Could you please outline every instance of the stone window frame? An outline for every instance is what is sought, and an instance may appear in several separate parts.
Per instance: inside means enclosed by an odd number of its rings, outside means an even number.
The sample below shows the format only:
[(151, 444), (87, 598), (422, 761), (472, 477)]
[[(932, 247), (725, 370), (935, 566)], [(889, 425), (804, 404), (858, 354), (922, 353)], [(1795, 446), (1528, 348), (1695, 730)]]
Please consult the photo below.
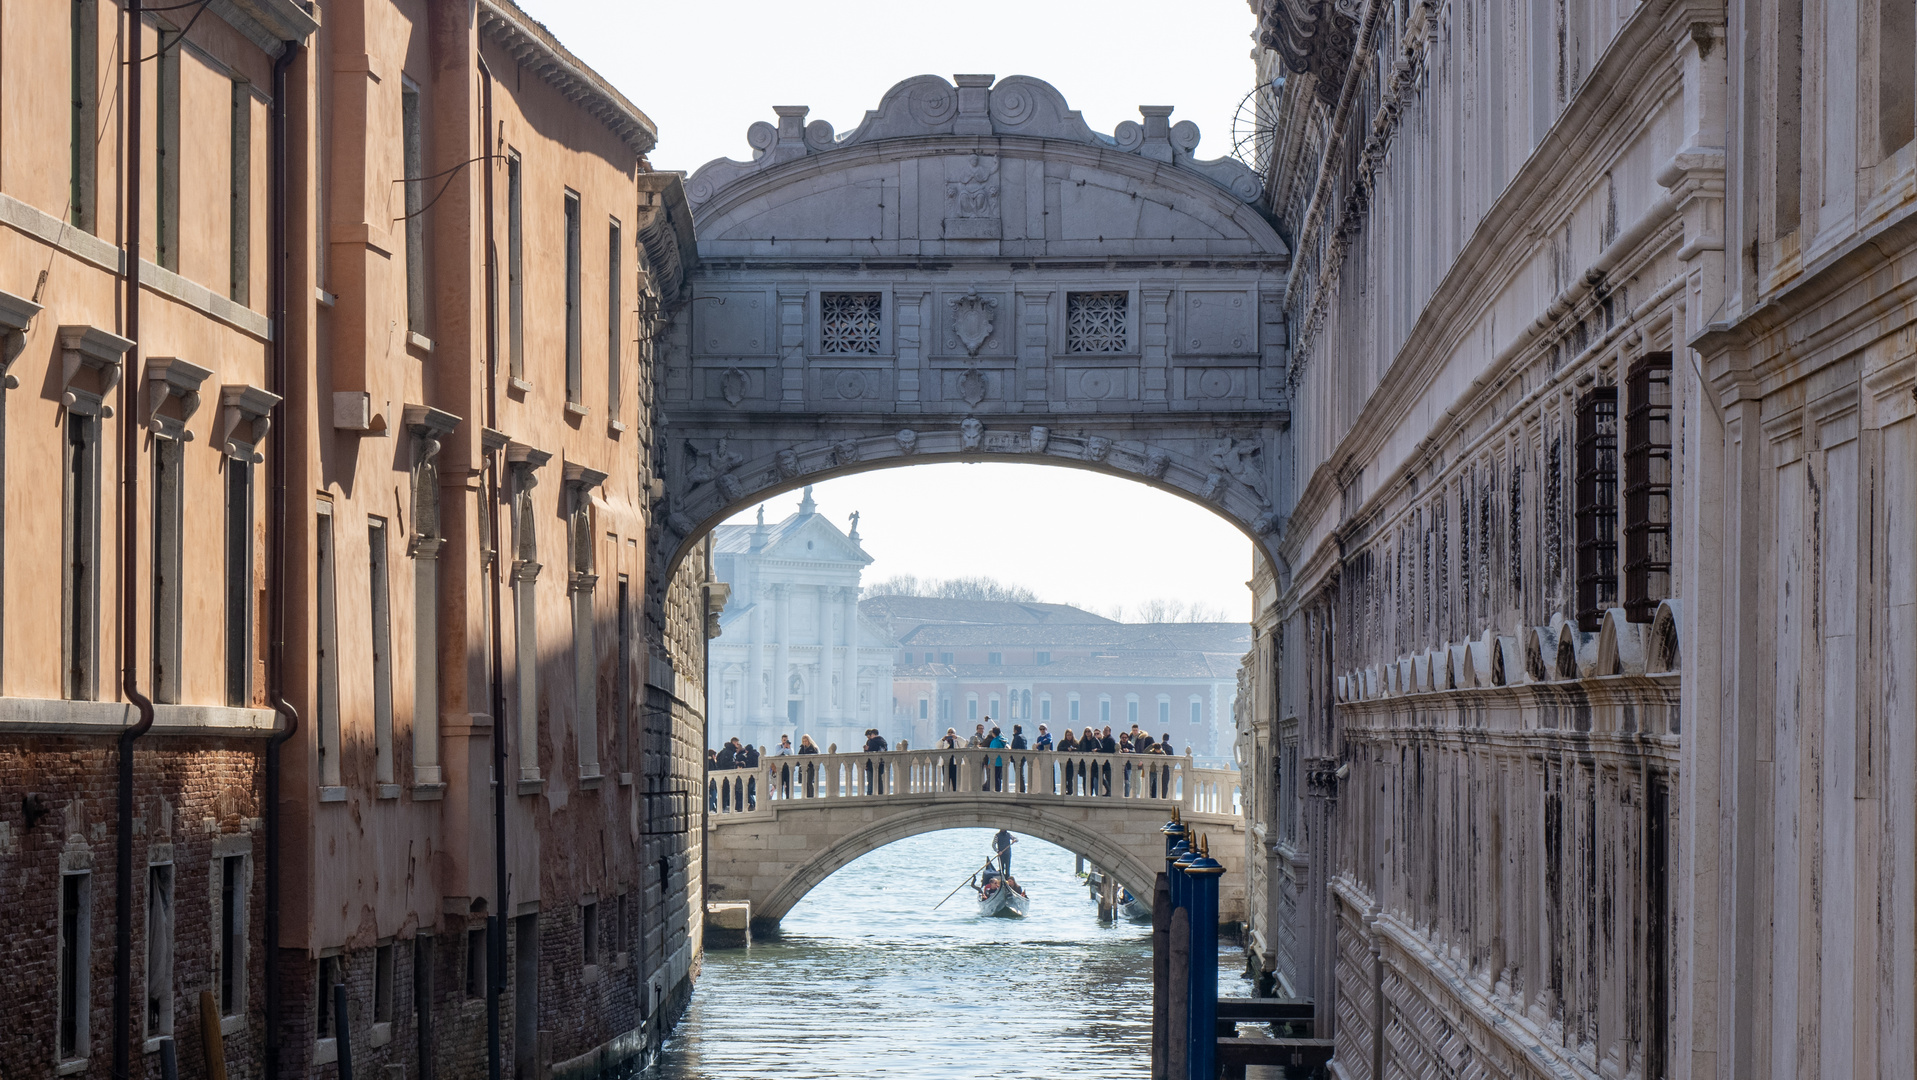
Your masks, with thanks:
[(337, 624), (338, 542), (334, 506), (329, 494), (315, 500), (315, 537), (314, 558), (315, 580), (315, 740), (319, 763), (319, 802), (344, 802), (345, 794), (341, 779), (341, 737), (338, 659), (340, 637)]
[(1041, 722), (1048, 723), (1052, 720), (1052, 694), (1041, 692), (1038, 697), (1039, 714), (1037, 719)]
[[(149, 853), (143, 934), (145, 945), (145, 964), (142, 971), (141, 1029), (144, 1033), (144, 1053), (159, 1051), (161, 1039), (173, 1035), (175, 1030), (176, 994), (174, 959), (177, 919), (178, 882), (170, 844), (153, 844)], [(160, 1005), (156, 1013), (156, 982), (159, 987)], [(165, 901), (156, 908), (156, 899)]]
[(930, 698), (928, 694), (920, 693), (917, 699), (918, 706), (917, 715), (917, 719), (930, 720)]
[(607, 229), (608, 240), (607, 263), (607, 418), (610, 431), (625, 430), (620, 419), (624, 403), (623, 387), (624, 369), (623, 336), (624, 332), (622, 276), (624, 263), (622, 250), (625, 233), (619, 217), (609, 215)]
[(182, 118), (183, 108), (181, 67), (183, 36), (179, 27), (169, 20), (157, 15), (148, 15), (144, 22), (154, 30), (158, 45), (154, 54), (157, 66), (153, 143), (155, 166), (154, 201), (154, 264), (175, 274), (180, 272), (181, 222), (181, 198)]
[(1111, 725), (1111, 714), (1112, 698), (1106, 694), (1100, 694), (1099, 699), (1098, 724), (1100, 728)]
[(1132, 725), (1138, 725), (1142, 718), (1142, 708), (1140, 695), (1129, 692), (1126, 696), (1126, 723)]
[(1170, 723), (1170, 713), (1171, 699), (1170, 694), (1157, 694), (1158, 718), (1161, 725), (1167, 727)]
[(976, 723), (980, 721), (979, 702), (979, 695), (974, 692), (968, 692), (966, 696), (967, 712), (966, 721), (970, 723)]
[(230, 86), (229, 163), (229, 298), (241, 306), (249, 306), (251, 293), (252, 168), (251, 158), (252, 136), (252, 108), (256, 95), (252, 82), (229, 72)]
[(429, 287), (429, 246), (426, 234), (426, 174), (425, 93), (419, 83), (402, 73), (400, 80), (400, 105), (401, 181), (403, 209), (405, 312), (410, 344), (421, 345), (430, 342), (432, 328), (428, 309)]
[[(896, 291), (891, 285), (878, 282), (842, 280), (820, 282), (809, 289), (805, 295), (806, 356), (811, 360), (859, 366), (869, 362), (895, 359), (898, 355), (896, 325)], [(866, 293), (879, 295), (880, 309), (878, 347), (874, 352), (826, 352), (824, 340), (824, 305), (827, 294)]]
[(1587, 389), (1576, 399), (1575, 418), (1573, 506), (1575, 545), (1576, 621), (1581, 632), (1594, 633), (1600, 629), (1603, 613), (1617, 602), (1619, 493), (1618, 488), (1618, 388), (1614, 385), (1596, 385)]
[[(1137, 359), (1142, 355), (1140, 313), (1141, 291), (1137, 282), (1084, 282), (1062, 284), (1055, 290), (1052, 313), (1054, 327), (1052, 349), (1055, 357), (1077, 361), (1109, 359)], [(1122, 349), (1106, 351), (1081, 351), (1072, 349), (1069, 325), (1074, 297), (1110, 293), (1125, 296), (1126, 340)]]
[(1674, 395), (1673, 354), (1667, 350), (1642, 354), (1627, 366), (1622, 434), (1623, 584), (1622, 605), (1630, 622), (1649, 624), (1654, 621), (1659, 603), (1671, 593), (1674, 457)]
[(533, 493), (538, 483), (537, 471), (551, 460), (551, 453), (514, 441), (506, 442), (504, 449), (509, 480), (506, 494), (511, 507), (512, 555), (510, 570), (514, 596), (514, 706), (519, 759), (518, 790), (521, 795), (535, 795), (543, 789), (544, 780), (539, 763), (537, 621), (536, 582), (542, 566), (538, 561), (536, 520), (538, 513)]
[(391, 597), (391, 544), (389, 523), (384, 516), (368, 515), (366, 519), (369, 616), (371, 652), (370, 678), (373, 694), (373, 717), (377, 798), (397, 798), (395, 750)]
[(213, 372), (176, 357), (148, 357), (144, 369), (142, 410), (144, 422), (154, 438), (151, 454), (152, 488), (149, 507), (151, 528), (151, 609), (152, 625), (151, 668), (153, 700), (157, 703), (179, 703), (181, 694), (181, 673), (183, 586), (184, 508), (186, 495), (185, 446), (195, 438), (188, 425), (201, 403), (200, 387)]
[(391, 1041), (392, 1027), (396, 1010), (396, 941), (390, 937), (375, 943), (372, 1011), (369, 1042), (375, 1047)]
[(580, 784), (584, 789), (598, 786), (605, 778), (599, 752), (600, 703), (597, 691), (599, 661), (596, 628), (596, 515), (591, 491), (603, 485), (609, 474), (569, 461), (561, 467), (565, 494), (570, 562), (567, 586), (571, 600), (575, 735)]
[[(58, 327), (61, 368), (60, 402), (66, 411), (63, 480), (62, 667), (63, 695), (71, 700), (94, 700), (98, 697), (99, 658), (99, 603), (102, 494), (101, 488), (103, 421), (115, 415), (106, 401), (124, 375), (124, 359), (134, 342), (90, 325), (69, 324)], [(84, 577), (75, 577), (84, 558)]]
[(523, 155), (508, 144), (505, 149), (506, 185), (505, 199), (506, 221), (506, 274), (508, 386), (522, 393), (531, 389), (531, 384), (525, 377), (524, 326), (525, 322), (524, 277)]
[(1193, 694), (1189, 696), (1190, 714), (1190, 724), (1204, 724), (1204, 704), (1202, 695)]
[[(53, 1043), (56, 1075), (67, 1075), (84, 1071), (91, 1053), (92, 875), (90, 855), (83, 847), (62, 852), (56, 930), (52, 938), (56, 972), (53, 1016), (55, 1031)], [(70, 1046), (67, 1031), (69, 1020), (73, 1028)], [(69, 962), (68, 940), (72, 946)]]
[(272, 409), (281, 401), (280, 396), (247, 384), (221, 384), (218, 444), (226, 471), (223, 496), (225, 503), (223, 589), (227, 705), (234, 707), (250, 707), (253, 683), (254, 649), (256, 544), (254, 534), (258, 496), (253, 467), (264, 460), (258, 448), (270, 430)]
[(1067, 703), (1068, 723), (1076, 725), (1081, 722), (1082, 699), (1077, 690), (1068, 694)]
[[(252, 881), (256, 869), (252, 835), (243, 833), (217, 838), (209, 858), (210, 943), (208, 977), (220, 1017), (222, 1036), (244, 1032), (247, 1024), (250, 988), (247, 976), (250, 947)], [(230, 866), (234, 871), (232, 922), (227, 923), (225, 873)], [(231, 996), (223, 976), (229, 955), (227, 942), (231, 942)]]
[(95, 233), (98, 171), (98, 43), (99, 37), (98, 12), (99, 0), (74, 0), (69, 24), (70, 68), (69, 99), (71, 103), (69, 138), (69, 202), (67, 220), (69, 224), (87, 233)]
[(583, 195), (569, 186), (563, 190), (562, 257), (564, 320), (565, 409), (570, 415), (585, 416), (590, 411), (584, 403), (583, 325)]
[(443, 410), (408, 402), (402, 408), (402, 425), (412, 438), (410, 477), (412, 520), (405, 551), (412, 562), (413, 590), (413, 704), (410, 728), (412, 764), (411, 785), (415, 800), (440, 798), (445, 788), (439, 743), (438, 612), (439, 590), (438, 552), (442, 549), (440, 480), (436, 463), (446, 440), (457, 430), (462, 418)]

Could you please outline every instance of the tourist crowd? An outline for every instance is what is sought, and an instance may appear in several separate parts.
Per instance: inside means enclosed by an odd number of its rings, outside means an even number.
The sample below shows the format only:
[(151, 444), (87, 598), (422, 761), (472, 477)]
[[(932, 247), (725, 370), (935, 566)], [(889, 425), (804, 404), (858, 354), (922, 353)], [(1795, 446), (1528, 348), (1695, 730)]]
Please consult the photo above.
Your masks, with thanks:
[[(1157, 740), (1138, 725), (1114, 734), (1113, 727), (1085, 727), (1076, 735), (1069, 726), (1055, 737), (1047, 724), (1038, 724), (1036, 734), (1028, 740), (1022, 724), (1014, 724), (1009, 736), (987, 716), (970, 736), (961, 736), (951, 726), (935, 745), (936, 750), (1050, 751), (1059, 753), (1175, 756), (1169, 731)], [(836, 743), (822, 751), (810, 735), (801, 735), (796, 749), (789, 735), (781, 735), (779, 746), (770, 752), (734, 737), (707, 755), (709, 811), (757, 809), (764, 758), (798, 757), (839, 752)], [(1060, 761), (1057, 790), (1073, 795), (1112, 796), (1115, 774), (1110, 761)], [(1005, 792), (1009, 778), (1013, 791), (1030, 791), (1032, 759), (993, 754), (978, 759), (978, 790)], [(816, 795), (818, 765), (800, 762), (767, 762), (763, 774), (774, 798), (791, 798), (796, 784), (807, 798)], [(1123, 796), (1148, 795), (1154, 799), (1171, 790), (1171, 768), (1126, 762), (1115, 776)], [(867, 762), (851, 783), (865, 794), (884, 794), (896, 780), (887, 762)], [(962, 760), (956, 753), (944, 761), (947, 790), (958, 790)], [(866, 729), (863, 753), (880, 753), (893, 749), (876, 729)], [(896, 750), (909, 750), (908, 741), (900, 740)]]

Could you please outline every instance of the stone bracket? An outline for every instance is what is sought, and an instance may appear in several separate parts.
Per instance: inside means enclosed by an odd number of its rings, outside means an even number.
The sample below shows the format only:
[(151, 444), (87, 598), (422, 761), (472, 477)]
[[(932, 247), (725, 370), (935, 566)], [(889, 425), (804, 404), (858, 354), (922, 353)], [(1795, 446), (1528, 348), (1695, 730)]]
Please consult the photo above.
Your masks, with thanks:
[[(180, 358), (148, 358), (145, 368), (146, 423), (157, 437), (192, 442), (193, 435), (186, 425), (200, 405), (200, 386), (213, 372)], [(176, 399), (179, 405), (169, 408)]]
[(256, 464), (264, 460), (257, 448), (269, 432), (271, 423), (271, 410), (282, 401), (280, 396), (260, 388), (243, 384), (223, 384), (221, 388), (222, 419), (220, 440), (222, 452), (235, 460)]

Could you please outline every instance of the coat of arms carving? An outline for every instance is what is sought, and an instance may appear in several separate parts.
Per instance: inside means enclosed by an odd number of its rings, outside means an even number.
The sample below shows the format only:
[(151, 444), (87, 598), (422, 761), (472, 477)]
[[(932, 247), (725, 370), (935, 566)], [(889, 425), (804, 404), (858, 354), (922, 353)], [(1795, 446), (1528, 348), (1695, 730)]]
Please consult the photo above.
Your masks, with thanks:
[(980, 296), (975, 289), (952, 301), (952, 327), (958, 339), (970, 357), (976, 357), (983, 346), (993, 333), (995, 314), (998, 303), (997, 298)]

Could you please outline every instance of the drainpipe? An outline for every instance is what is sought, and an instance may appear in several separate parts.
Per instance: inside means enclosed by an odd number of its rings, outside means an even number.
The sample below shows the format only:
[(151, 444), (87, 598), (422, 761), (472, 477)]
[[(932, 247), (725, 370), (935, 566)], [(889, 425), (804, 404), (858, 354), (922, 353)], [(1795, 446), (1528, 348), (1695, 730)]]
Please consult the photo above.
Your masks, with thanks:
[(122, 505), (119, 525), (121, 540), (119, 585), (121, 613), (118, 628), (121, 651), (122, 693), (138, 711), (139, 720), (119, 734), (117, 754), (118, 774), (116, 840), (115, 966), (112, 1006), (112, 1072), (115, 1080), (128, 1080), (131, 1070), (131, 969), (132, 955), (134, 743), (151, 729), (155, 715), (151, 700), (139, 692), (136, 677), (138, 605), (135, 583), (137, 567), (138, 447), (132, 384), (140, 376), (140, 283), (142, 72), (140, 61), (143, 0), (128, 0), (127, 86), (126, 189), (128, 237), (124, 264), (126, 336), (133, 342), (124, 362), (134, 370), (132, 378), (122, 377), (119, 391)]
[(269, 389), (281, 397), (280, 415), (271, 426), (271, 499), (266, 618), (272, 637), (268, 660), (268, 700), (284, 722), (268, 739), (264, 763), (265, 901), (263, 938), (265, 983), (266, 1043), (265, 1078), (275, 1080), (279, 1073), (282, 1013), (282, 984), (280, 974), (280, 825), (281, 755), (283, 746), (299, 729), (299, 712), (285, 697), (286, 606), (284, 596), (286, 575), (288, 438), (285, 400), (289, 390), (287, 351), (288, 204), (287, 191), (287, 72), (300, 46), (289, 40), (274, 64), (271, 83), (269, 295), (272, 304)]
[[(506, 854), (506, 804), (504, 784), (507, 764), (505, 738), (505, 702), (503, 682), (502, 605), (500, 573), (503, 556), (498, 487), (499, 475), (497, 467), (487, 470), (491, 481), (486, 490), (493, 549), (489, 577), (491, 683), (495, 884), (495, 902), (489, 920), (487, 1015), (489, 1080), (502, 1080), (502, 998), (505, 988), (505, 936), (509, 885)], [(497, 388), (497, 266), (494, 232), (492, 73), (482, 57), (474, 53), (482, 79), (484, 241), (485, 249), (487, 426), (498, 431)]]

